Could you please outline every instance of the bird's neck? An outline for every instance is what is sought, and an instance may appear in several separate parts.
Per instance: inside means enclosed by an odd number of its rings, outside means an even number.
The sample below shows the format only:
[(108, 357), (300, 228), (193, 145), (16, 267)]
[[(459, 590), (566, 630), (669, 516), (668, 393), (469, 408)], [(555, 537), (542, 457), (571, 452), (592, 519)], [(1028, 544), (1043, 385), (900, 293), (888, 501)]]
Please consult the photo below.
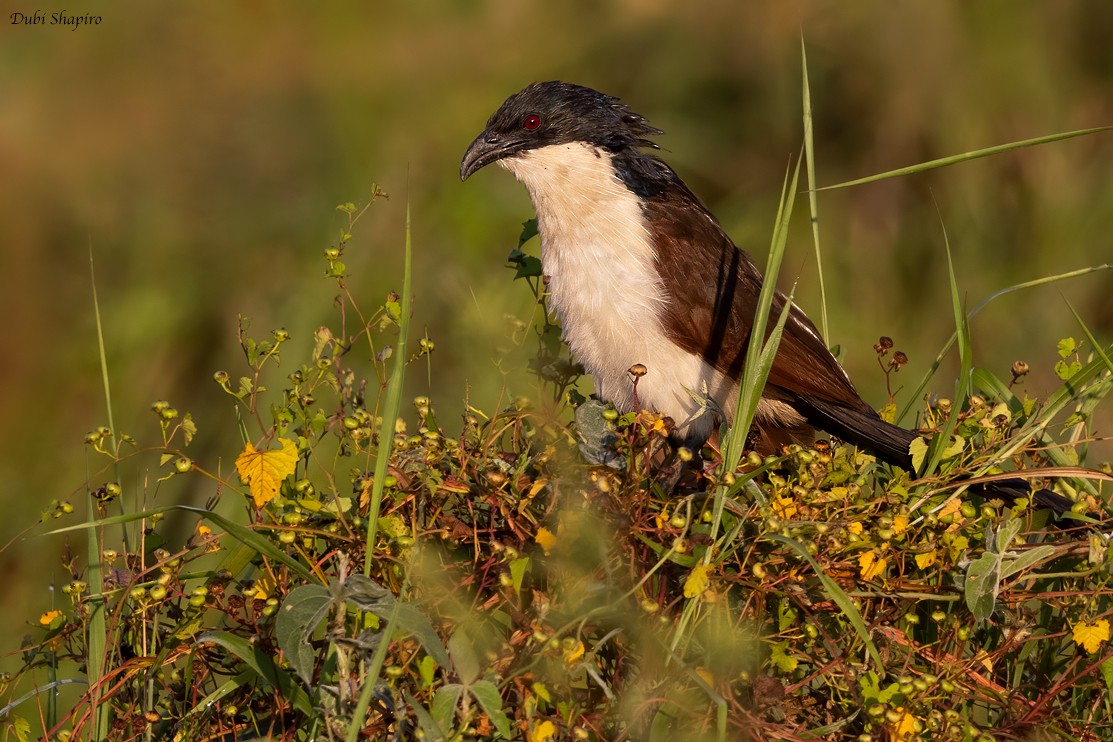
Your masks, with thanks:
[(536, 212), (551, 306), (562, 323), (563, 335), (574, 355), (594, 377), (598, 392), (622, 410), (634, 409), (633, 389), (627, 370), (636, 363), (649, 367), (649, 374), (638, 383), (639, 405), (668, 412), (682, 425), (692, 422), (702, 435), (710, 431), (711, 417), (702, 413), (694, 395), (704, 387), (722, 404), (728, 404), (734, 385), (697, 357), (671, 342), (661, 322), (668, 299), (659, 270), (656, 249), (640, 196), (621, 175), (612, 153), (589, 145), (573, 143), (540, 148), (499, 162), (527, 187)]
[(639, 197), (617, 176), (611, 153), (584, 143), (570, 143), (540, 148), (499, 162), (527, 187), (537, 216), (542, 245), (542, 261), (557, 312), (562, 317), (583, 304), (585, 311), (599, 308), (602, 297), (612, 304), (618, 292), (636, 305), (626, 309), (652, 309), (660, 297), (660, 278), (655, 265), (655, 253)]

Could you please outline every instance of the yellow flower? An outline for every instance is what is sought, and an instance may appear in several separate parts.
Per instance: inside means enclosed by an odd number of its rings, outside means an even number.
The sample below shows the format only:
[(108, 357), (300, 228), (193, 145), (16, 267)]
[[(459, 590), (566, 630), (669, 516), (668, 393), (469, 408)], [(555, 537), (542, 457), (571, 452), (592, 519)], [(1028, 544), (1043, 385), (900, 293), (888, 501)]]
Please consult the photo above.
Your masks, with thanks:
[(555, 535), (548, 529), (544, 527), (540, 527), (536, 533), (535, 540), (542, 548), (545, 554), (549, 555), (551, 551), (555, 546), (557, 540)]
[(44, 613), (40, 616), (39, 623), (44, 626), (50, 627), (63, 616), (62, 610), (52, 610)]
[(882, 575), (887, 567), (887, 560), (883, 557), (875, 550), (871, 550), (864, 553), (859, 557), (858, 561), (860, 568), (860, 575), (863, 580), (872, 580)]
[(893, 730), (895, 739), (902, 741), (910, 739), (915, 733), (915, 718), (902, 707), (894, 709), (901, 714), (901, 718), (893, 726)]
[(551, 742), (555, 737), (557, 731), (555, 725), (550, 720), (545, 720), (534, 726), (530, 733), (529, 742)]
[(797, 507), (792, 498), (788, 497), (778, 497), (774, 499), (772, 504), (774, 513), (780, 518), (785, 519), (793, 519), (797, 514)]
[(565, 640), (567, 642), (564, 647), (563, 652), (563, 658), (568, 665), (572, 665), (577, 660), (583, 656), (585, 652), (585, 648), (582, 641), (576, 640), (569, 642)]

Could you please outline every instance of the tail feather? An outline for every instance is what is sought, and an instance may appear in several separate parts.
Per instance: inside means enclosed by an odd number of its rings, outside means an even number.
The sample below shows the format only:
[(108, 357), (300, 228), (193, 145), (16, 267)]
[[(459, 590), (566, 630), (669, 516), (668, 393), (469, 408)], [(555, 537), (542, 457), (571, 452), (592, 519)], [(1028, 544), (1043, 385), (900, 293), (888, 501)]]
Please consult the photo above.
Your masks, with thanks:
[[(874, 410), (863, 403), (860, 407), (851, 408), (809, 396), (797, 396), (792, 405), (813, 425), (871, 453), (887, 463), (901, 468), (915, 475), (915, 470), (908, 447), (918, 434), (883, 420)], [(977, 485), (971, 488), (986, 499), (1000, 499), (1011, 505), (1021, 498), (1029, 498), (1032, 508), (1051, 510), (1057, 517), (1071, 511), (1075, 504), (1069, 499), (1048, 489), (1033, 490), (1027, 481), (1016, 477)], [(1097, 514), (1089, 514), (1097, 520)]]

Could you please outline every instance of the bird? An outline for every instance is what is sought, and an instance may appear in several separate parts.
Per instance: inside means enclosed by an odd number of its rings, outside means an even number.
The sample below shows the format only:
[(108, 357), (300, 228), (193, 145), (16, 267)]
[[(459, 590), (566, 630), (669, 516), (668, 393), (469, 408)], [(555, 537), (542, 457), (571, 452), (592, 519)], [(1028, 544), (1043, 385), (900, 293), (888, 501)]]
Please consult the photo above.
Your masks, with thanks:
[[(750, 254), (736, 246), (714, 215), (657, 152), (653, 137), (664, 133), (618, 99), (588, 87), (560, 81), (534, 82), (506, 99), (467, 148), (459, 166), (462, 182), (491, 163), (510, 171), (527, 190), (536, 214), (542, 265), (553, 310), (572, 354), (594, 380), (597, 395), (625, 413), (639, 406), (674, 420), (676, 443), (697, 452), (712, 434), (721, 415), (731, 424), (763, 276)], [(861, 396), (804, 311), (778, 290), (773, 297), (771, 316), (776, 319), (787, 306), (788, 317), (753, 423), (764, 448), (813, 443), (816, 430), (824, 431), (916, 476), (909, 446), (919, 434), (886, 421)], [(1033, 507), (1063, 514), (1075, 505), (1070, 499), (1047, 489), (1033, 490), (1024, 479), (1010, 478), (980, 485), (981, 495), (1011, 504), (1028, 497)], [(635, 384), (628, 371), (639, 363), (644, 373)]]

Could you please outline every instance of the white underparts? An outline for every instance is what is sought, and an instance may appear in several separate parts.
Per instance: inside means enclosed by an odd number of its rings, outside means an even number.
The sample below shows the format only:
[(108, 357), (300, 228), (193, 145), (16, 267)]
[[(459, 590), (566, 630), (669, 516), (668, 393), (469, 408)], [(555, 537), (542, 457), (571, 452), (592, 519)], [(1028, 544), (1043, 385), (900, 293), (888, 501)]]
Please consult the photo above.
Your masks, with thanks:
[[(635, 408), (634, 383), (627, 370), (635, 364), (644, 364), (649, 372), (637, 382), (637, 406), (671, 416), (683, 433), (703, 438), (711, 432), (717, 410), (733, 416), (737, 393), (736, 383), (713, 368), (699, 356), (680, 348), (667, 337), (659, 315), (667, 299), (657, 271), (655, 251), (637, 198), (614, 173), (610, 154), (582, 142), (542, 147), (498, 162), (527, 187), (536, 212), (542, 243), (542, 261), (553, 308), (562, 324), (563, 335), (577, 360), (593, 375), (598, 394), (624, 412)], [(769, 401), (759, 411), (760, 417), (783, 418), (785, 405)]]

